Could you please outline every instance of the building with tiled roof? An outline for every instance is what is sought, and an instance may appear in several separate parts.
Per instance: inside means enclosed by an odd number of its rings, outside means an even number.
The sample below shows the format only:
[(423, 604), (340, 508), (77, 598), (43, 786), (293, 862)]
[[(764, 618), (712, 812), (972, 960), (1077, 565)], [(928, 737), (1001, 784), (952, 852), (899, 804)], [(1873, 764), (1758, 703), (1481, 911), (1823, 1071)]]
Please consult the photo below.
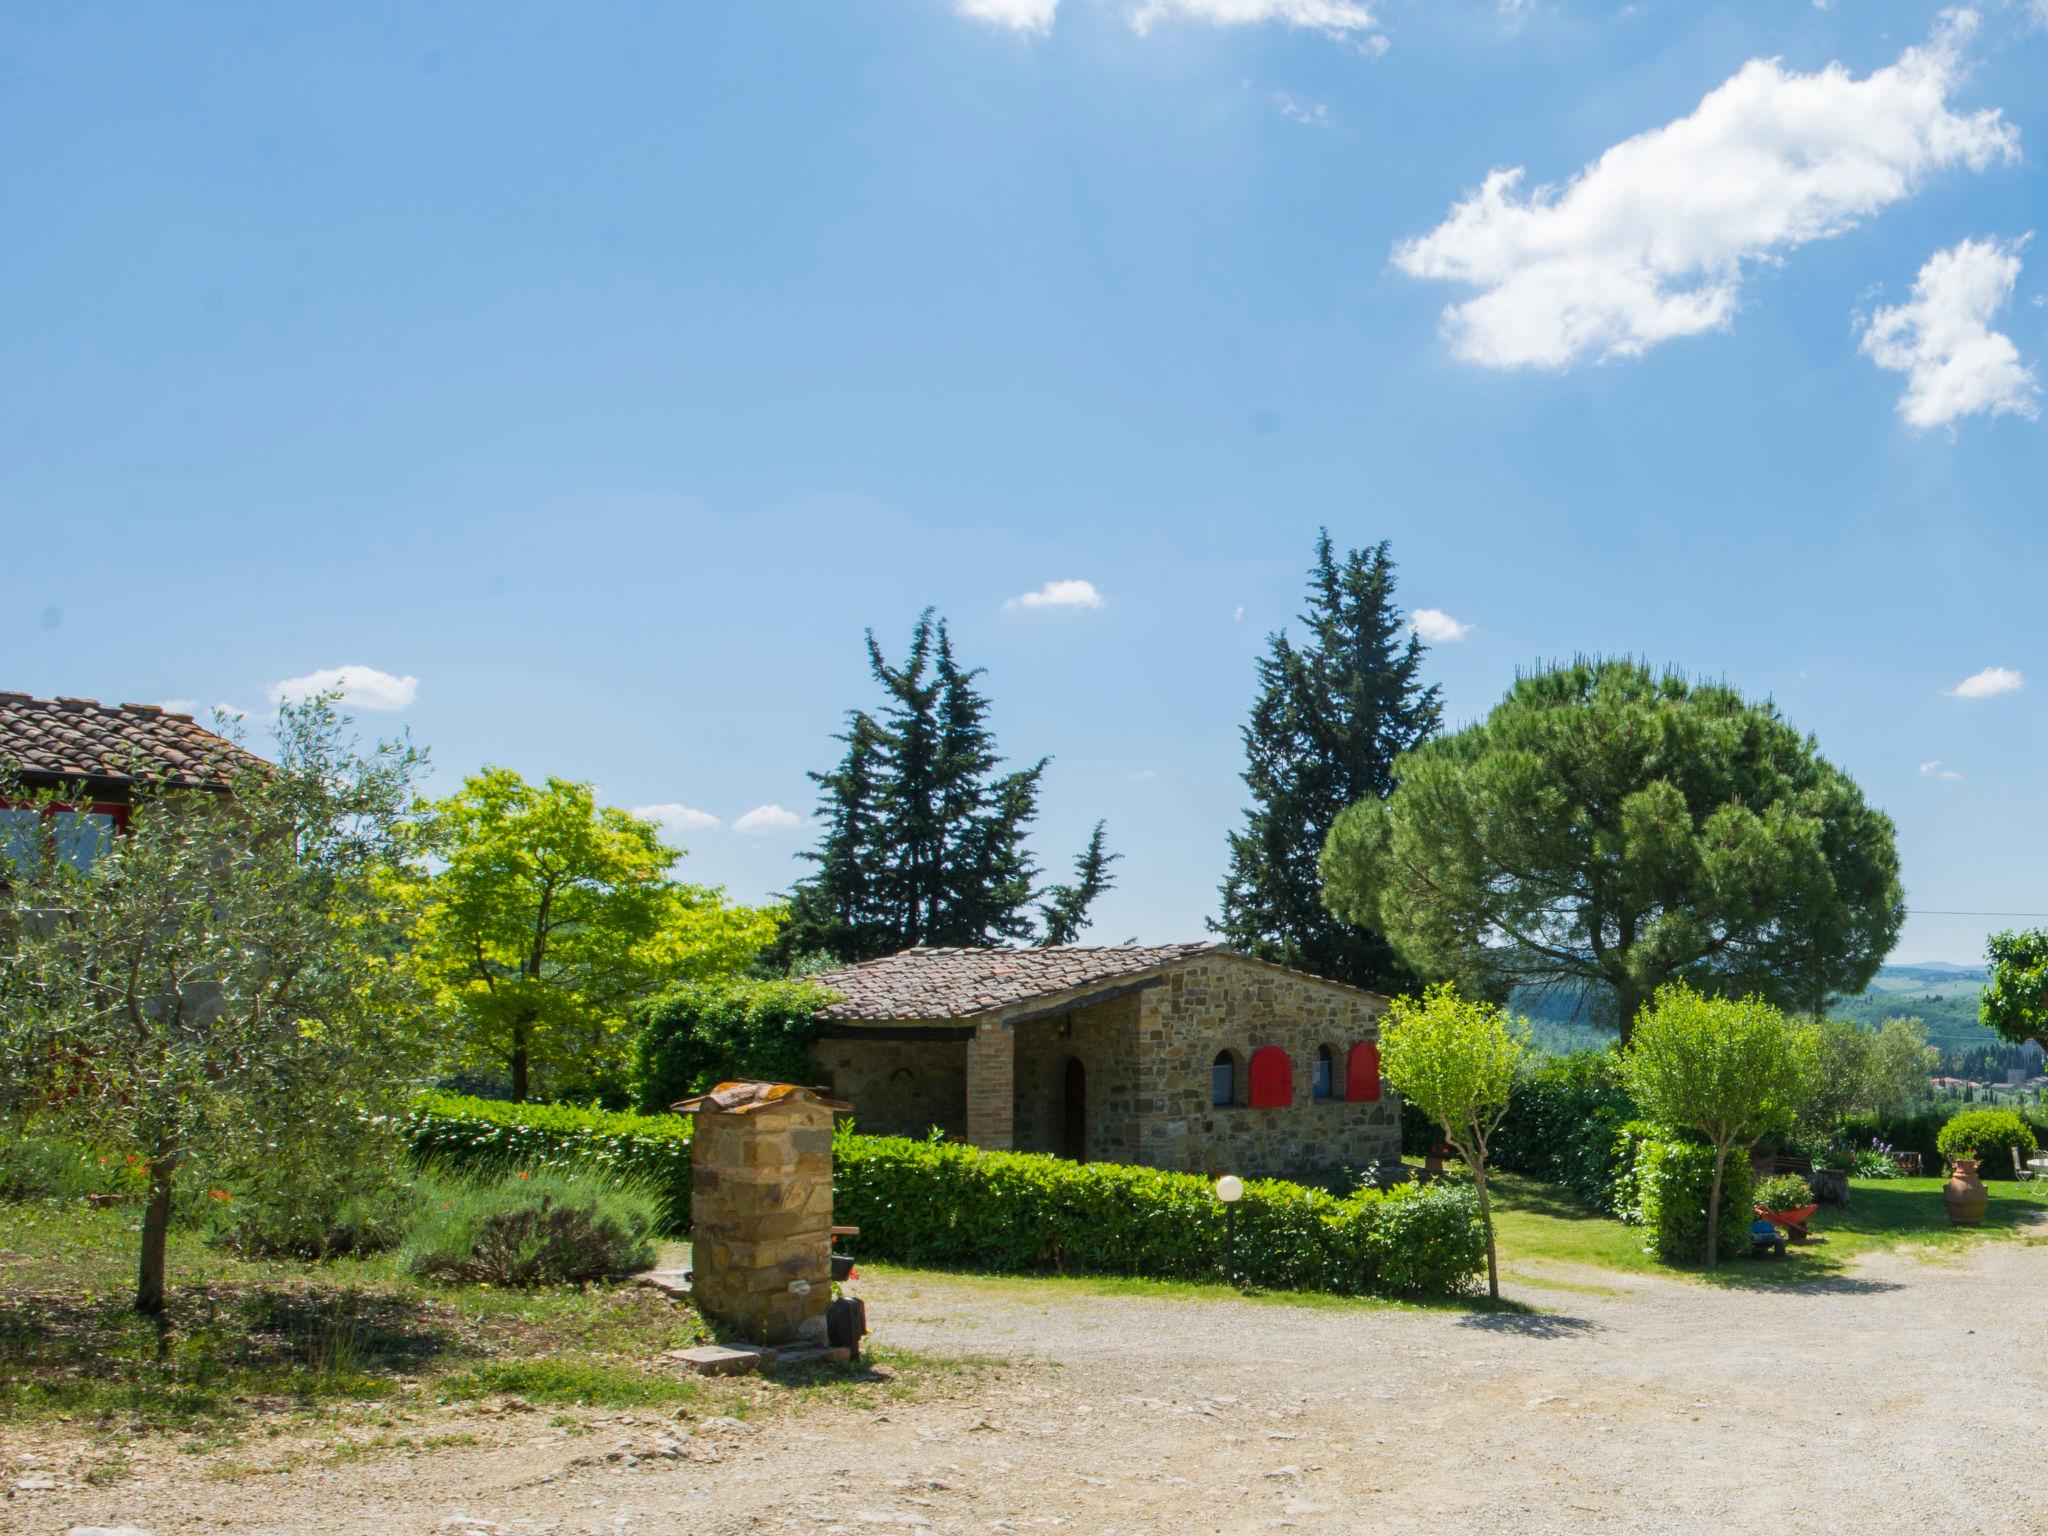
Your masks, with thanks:
[(0, 872), (36, 856), (36, 827), (41, 818), (57, 818), (57, 855), (83, 867), (127, 821), (138, 787), (146, 785), (187, 792), (227, 793), (237, 774), (263, 766), (262, 760), (195, 722), (192, 716), (142, 704), (107, 705), (83, 698), (40, 699), (26, 693), (0, 691)]
[(151, 782), (169, 787), (227, 789), (234, 774), (259, 764), (262, 760), (195, 722), (194, 716), (147, 704), (108, 705), (82, 698), (38, 699), (26, 693), (0, 691), (0, 770), (32, 788), (86, 784), (95, 798), (126, 798), (138, 782)]
[(1379, 1077), (1377, 1020), (1385, 999), (1350, 986), (1253, 959), (1214, 943), (1031, 948), (918, 948), (826, 972), (815, 979), (837, 998), (822, 1011), (812, 1059), (865, 1133), (924, 1136), (934, 1127), (973, 1145), (1191, 1170), (1226, 1170), (1254, 1176), (1310, 1177), (1368, 1170), (1399, 1155), (1399, 1106)]

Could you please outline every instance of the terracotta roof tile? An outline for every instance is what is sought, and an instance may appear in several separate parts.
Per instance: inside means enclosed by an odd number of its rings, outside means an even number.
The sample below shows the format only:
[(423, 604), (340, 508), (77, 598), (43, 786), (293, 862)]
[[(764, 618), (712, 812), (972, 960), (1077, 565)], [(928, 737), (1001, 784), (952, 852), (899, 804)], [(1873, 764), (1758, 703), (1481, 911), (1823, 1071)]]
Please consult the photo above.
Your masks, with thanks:
[(1075, 946), (1036, 948), (917, 948), (817, 975), (813, 980), (842, 997), (819, 1012), (820, 1019), (850, 1021), (959, 1018), (1000, 1009), (1029, 1000), (1142, 973), (1200, 955), (1231, 953), (1218, 944), (1202, 942), (1152, 946)]
[(259, 764), (262, 760), (196, 723), (191, 715), (170, 713), (155, 705), (126, 703), (116, 706), (77, 698), (39, 699), (20, 692), (0, 692), (0, 767), (33, 779), (87, 779), (128, 783), (142, 777), (184, 787), (225, 788), (234, 773)]

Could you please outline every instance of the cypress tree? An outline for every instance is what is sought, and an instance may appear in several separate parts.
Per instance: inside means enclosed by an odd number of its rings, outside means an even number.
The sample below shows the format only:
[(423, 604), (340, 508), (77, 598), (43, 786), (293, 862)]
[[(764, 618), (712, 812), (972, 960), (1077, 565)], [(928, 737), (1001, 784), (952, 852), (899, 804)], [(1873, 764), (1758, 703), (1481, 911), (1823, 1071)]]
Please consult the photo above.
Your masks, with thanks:
[(1038, 889), (1039, 870), (1026, 844), (1047, 759), (1007, 772), (987, 723), (989, 702), (976, 686), (982, 670), (959, 665), (944, 621), (928, 610), (916, 622), (905, 661), (891, 665), (870, 631), (866, 638), (870, 672), (885, 697), (878, 714), (849, 712), (844, 755), (834, 771), (809, 775), (818, 787), (824, 832), (816, 849), (801, 855), (818, 866), (791, 894), (791, 920), (778, 947), (780, 958), (821, 951), (845, 962), (871, 958), (911, 946), (970, 946), (1017, 942), (1067, 943), (1085, 926), (1088, 907), (1111, 884), (1101, 824), (1077, 862), (1075, 883)]
[(1230, 864), (1222, 889), (1222, 915), (1208, 926), (1242, 952), (1360, 986), (1396, 991), (1414, 981), (1381, 935), (1334, 918), (1321, 903), (1319, 860), (1327, 833), (1340, 812), (1355, 801), (1392, 794), (1394, 758), (1432, 736), (1442, 723), (1439, 689), (1419, 682), (1424, 649), (1395, 602), (1395, 570), (1386, 541), (1336, 559), (1328, 530), (1319, 532), (1299, 647), (1281, 630), (1257, 665), (1259, 692), (1242, 733), (1248, 758), (1243, 777), (1252, 798), (1243, 829), (1230, 835)]

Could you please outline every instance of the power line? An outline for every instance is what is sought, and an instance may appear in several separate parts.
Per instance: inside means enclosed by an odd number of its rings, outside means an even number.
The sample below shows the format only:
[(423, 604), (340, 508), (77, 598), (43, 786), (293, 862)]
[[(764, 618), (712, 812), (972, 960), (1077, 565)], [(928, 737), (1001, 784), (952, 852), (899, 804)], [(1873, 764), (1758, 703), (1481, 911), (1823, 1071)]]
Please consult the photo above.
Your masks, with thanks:
[(1908, 908), (1908, 915), (1978, 916), (1985, 917), (2048, 918), (2048, 912), (1980, 911), (1937, 909), (1918, 909)]

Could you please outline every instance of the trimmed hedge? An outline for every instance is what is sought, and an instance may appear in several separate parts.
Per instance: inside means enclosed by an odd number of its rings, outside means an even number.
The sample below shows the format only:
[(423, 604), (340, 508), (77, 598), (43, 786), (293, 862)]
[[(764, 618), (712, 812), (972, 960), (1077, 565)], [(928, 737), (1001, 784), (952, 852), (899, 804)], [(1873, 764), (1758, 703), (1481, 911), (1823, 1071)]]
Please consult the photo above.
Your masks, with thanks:
[[(858, 1253), (878, 1260), (1012, 1272), (1074, 1271), (1180, 1279), (1214, 1279), (1222, 1269), (1224, 1214), (1205, 1177), (1123, 1165), (1074, 1163), (1044, 1155), (990, 1152), (947, 1142), (859, 1136), (842, 1131), (835, 1139), (835, 1217), (862, 1229)], [(1470, 1290), (1485, 1261), (1473, 1190), (1449, 1184), (1364, 1190), (1345, 1198), (1282, 1181), (1249, 1181), (1237, 1214), (1236, 1258), (1240, 1278), (1255, 1287), (1398, 1296), (1448, 1296)], [(665, 1230), (679, 1234), (688, 1228), (690, 1121), (678, 1118), (431, 1096), (421, 1101), (407, 1121), (415, 1158), (453, 1168), (572, 1167), (585, 1162), (650, 1183), (663, 1195)]]
[[(1617, 1211), (1624, 1220), (1642, 1225), (1646, 1231), (1646, 1250), (1663, 1263), (1695, 1264), (1704, 1262), (1714, 1163), (1714, 1148), (1698, 1141), (1677, 1139), (1660, 1127), (1638, 1121), (1623, 1130), (1625, 1172), (1616, 1194), (1628, 1203)], [(1745, 1149), (1731, 1150), (1724, 1166), (1718, 1248), (1721, 1259), (1737, 1257), (1747, 1246), (1747, 1229), (1752, 1218), (1753, 1171)]]
[(751, 1079), (808, 1083), (815, 1072), (806, 1052), (817, 1031), (814, 1014), (837, 996), (807, 980), (730, 978), (680, 985), (647, 1002), (633, 1016), (638, 1029), (632, 1078), (635, 1107), (645, 1114), (663, 1114), (677, 1100), (710, 1090), (722, 1081)]
[(1488, 1145), (1490, 1164), (1561, 1186), (1590, 1207), (1619, 1212), (1612, 1190), (1621, 1171), (1621, 1130), (1638, 1117), (1638, 1110), (1621, 1082), (1618, 1055), (1613, 1051), (1595, 1050), (1549, 1059), (1515, 1083), (1506, 1115)]

